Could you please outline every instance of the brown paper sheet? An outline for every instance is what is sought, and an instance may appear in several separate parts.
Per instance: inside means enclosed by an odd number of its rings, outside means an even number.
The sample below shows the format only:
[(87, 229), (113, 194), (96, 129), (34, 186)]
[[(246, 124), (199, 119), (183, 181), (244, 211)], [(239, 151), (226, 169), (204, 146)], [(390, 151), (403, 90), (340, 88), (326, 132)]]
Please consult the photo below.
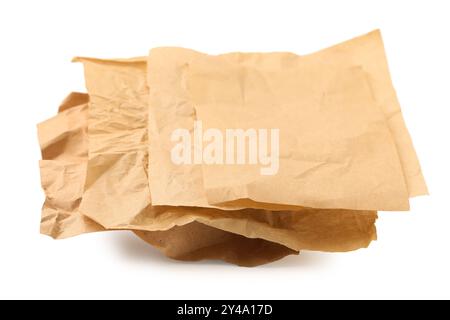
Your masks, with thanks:
[(358, 210), (409, 210), (409, 197), (396, 147), (381, 109), (376, 105), (364, 70), (357, 66), (345, 69), (334, 68), (320, 61), (314, 63), (302, 57), (276, 53), (270, 54), (237, 55), (232, 57), (204, 57), (193, 60), (189, 66), (188, 89), (195, 106), (197, 120), (202, 121), (203, 131), (213, 128), (225, 135), (228, 128), (251, 130), (262, 128), (279, 128), (279, 160), (274, 158), (277, 172), (273, 175), (262, 175), (260, 171), (269, 169), (269, 165), (260, 163), (243, 165), (227, 164), (203, 165), (203, 178), (208, 202), (214, 204), (246, 198), (260, 202), (286, 204), (319, 208), (342, 208)]
[[(368, 246), (370, 242), (376, 238), (374, 223), (377, 217), (376, 212), (355, 212), (347, 210), (315, 210), (305, 209), (299, 212), (283, 212), (277, 213), (261, 210), (251, 210), (225, 211), (207, 208), (152, 206), (147, 171), (147, 159), (154, 156), (146, 153), (147, 148), (143, 148), (146, 142), (146, 136), (140, 133), (142, 129), (142, 123), (134, 119), (146, 117), (147, 92), (143, 89), (146, 77), (146, 67), (145, 63), (80, 58), (85, 68), (86, 82), (91, 101), (89, 108), (89, 155), (87, 180), (81, 204), (81, 211), (95, 221), (109, 229), (127, 229), (151, 231), (167, 230), (177, 226), (182, 226), (196, 221), (215, 228), (253, 238), (259, 238), (278, 243), (297, 251), (304, 249), (332, 251), (346, 251)], [(129, 143), (124, 143), (124, 139), (134, 139)], [(91, 153), (91, 140), (95, 150)]]
[[(373, 108), (363, 110), (377, 113), (374, 118), (382, 122), (379, 109), (385, 117), (385, 127), (377, 123), (381, 132), (387, 139), (388, 154), (384, 161), (393, 176), (383, 174), (385, 168), (375, 159), (371, 160), (373, 168), (379, 168), (384, 180), (365, 169), (354, 173), (362, 178), (366, 172), (371, 177), (370, 184), (350, 194), (334, 194), (339, 199), (332, 199), (326, 203), (316, 201), (320, 192), (337, 187), (330, 183), (325, 190), (321, 188), (313, 188), (305, 191), (311, 201), (305, 201), (297, 189), (291, 190), (295, 201), (286, 201), (291, 204), (325, 207), (339, 207), (360, 209), (408, 210), (407, 195), (412, 196), (428, 193), (413, 146), (402, 117), (400, 109), (390, 78), (381, 38), (379, 31), (373, 32), (311, 55), (301, 57), (291, 54), (230, 54), (208, 58), (215, 59), (229, 59), (248, 64), (253, 68), (262, 66), (273, 69), (295, 65), (305, 66), (308, 77), (330, 79), (329, 70), (346, 69), (359, 65), (367, 75), (372, 97)], [(208, 171), (211, 166), (191, 165), (174, 165), (170, 159), (170, 152), (174, 143), (170, 141), (171, 133), (178, 128), (185, 128), (192, 131), (196, 117), (193, 98), (194, 94), (189, 89), (192, 84), (195, 91), (195, 83), (189, 81), (190, 65), (208, 56), (190, 50), (177, 48), (159, 48), (151, 50), (148, 61), (148, 81), (151, 88), (149, 99), (149, 112), (150, 152), (152, 156), (149, 163), (149, 181), (152, 192), (153, 203), (157, 205), (186, 205), (206, 207), (230, 200), (250, 197), (256, 182), (242, 181), (247, 175), (247, 168), (233, 168), (239, 172), (233, 188), (221, 189), (213, 188), (205, 192), (203, 169)], [(333, 161), (324, 161), (322, 152), (314, 152), (320, 147), (312, 144), (306, 146), (307, 155), (320, 155), (309, 164), (313, 168), (319, 161), (322, 172), (331, 171), (330, 179), (343, 176), (343, 164), (340, 171)], [(256, 198), (256, 207), (260, 207), (261, 202), (283, 202), (286, 195), (273, 196), (276, 187), (267, 184), (260, 189), (264, 195)], [(361, 146), (356, 148), (364, 155), (364, 141), (372, 143), (370, 133), (359, 138)], [(211, 178), (220, 184), (224, 175), (209, 175), (205, 178), (210, 182)], [(242, 83), (244, 79), (238, 72), (233, 74), (233, 83)], [(207, 94), (201, 90), (212, 86), (210, 81), (205, 81), (206, 87), (201, 84), (197, 87), (200, 94)], [(260, 86), (270, 86), (273, 82), (259, 78)], [(270, 87), (264, 87), (262, 91), (254, 90), (254, 94), (272, 91)], [(272, 61), (263, 59), (270, 56), (278, 56)], [(234, 116), (232, 112), (226, 114), (224, 119)], [(235, 200), (234, 204), (241, 205), (243, 200)], [(308, 83), (303, 82), (304, 90), (308, 89)], [(200, 105), (196, 105), (197, 109), (208, 110)], [(307, 170), (308, 164), (304, 163), (302, 170)], [(220, 208), (226, 208), (229, 204), (220, 204)], [(233, 101), (239, 101), (240, 97), (235, 96)], [(284, 190), (285, 185), (280, 182), (283, 187), (277, 190)], [(323, 69), (328, 75), (324, 78)], [(360, 194), (366, 190), (363, 198)], [(350, 187), (350, 182), (343, 181)], [(343, 149), (348, 146), (340, 144)], [(393, 143), (397, 149), (392, 148)], [(376, 155), (382, 156), (384, 152)], [(286, 143), (292, 142), (291, 138)], [(352, 174), (345, 177), (350, 178)]]

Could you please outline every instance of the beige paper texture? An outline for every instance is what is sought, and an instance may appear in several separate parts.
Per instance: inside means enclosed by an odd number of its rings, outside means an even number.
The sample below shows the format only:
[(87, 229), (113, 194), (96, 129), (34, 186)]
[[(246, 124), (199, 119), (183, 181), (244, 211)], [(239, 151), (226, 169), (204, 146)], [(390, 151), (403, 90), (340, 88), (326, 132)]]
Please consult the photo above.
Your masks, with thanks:
[[(208, 207), (210, 204), (206, 198), (201, 165), (174, 165), (170, 160), (170, 151), (174, 144), (169, 139), (174, 129), (185, 128), (192, 131), (196, 119), (194, 105), (188, 89), (188, 75), (189, 65), (192, 61), (206, 56), (191, 50), (176, 48), (159, 48), (151, 50), (148, 61), (148, 83), (154, 90), (150, 90), (149, 103), (150, 151), (153, 155), (149, 163), (149, 180), (154, 204), (187, 205)], [(383, 112), (397, 150), (409, 196), (413, 196), (427, 193), (426, 187), (420, 167), (408, 133), (406, 129), (389, 75), (381, 37), (378, 30), (308, 56), (302, 57), (291, 54), (277, 54), (283, 57), (279, 63), (292, 63), (300, 61), (304, 64), (310, 62), (314, 66), (344, 69), (360, 65), (367, 75), (374, 102)], [(397, 194), (401, 197), (383, 205), (378, 209), (395, 210), (404, 210), (408, 208), (401, 186), (397, 178)], [(234, 59), (253, 62), (251, 56), (257, 60), (258, 54), (228, 54), (219, 57), (230, 57)], [(367, 205), (358, 200), (357, 203), (351, 203), (349, 207), (362, 208)], [(245, 186), (244, 191), (233, 198), (246, 197)], [(231, 192), (220, 200), (230, 200)], [(241, 200), (237, 200), (237, 204), (241, 205)], [(260, 203), (256, 202), (258, 208)]]
[[(78, 211), (84, 188), (87, 165), (87, 119), (88, 95), (79, 93), (71, 93), (60, 106), (58, 115), (38, 125), (38, 134), (44, 160), (40, 160), (41, 179), (46, 198), (42, 211), (41, 232), (56, 239), (61, 239), (91, 232), (107, 230)], [(163, 231), (148, 232), (140, 231), (135, 232), (139, 237), (155, 246), (171, 258), (190, 261), (206, 259), (219, 259), (242, 266), (254, 266), (274, 261), (290, 254), (296, 254), (296, 251), (275, 243), (259, 239), (252, 239), (237, 235), (197, 223), (193, 223)]]
[(409, 210), (408, 193), (396, 147), (382, 111), (375, 103), (364, 71), (359, 67), (335, 69), (321, 61), (314, 63), (298, 56), (274, 53), (220, 57), (204, 57), (194, 60), (189, 66), (188, 89), (195, 107), (197, 119), (202, 121), (203, 130), (218, 129), (225, 138), (227, 129), (253, 130), (258, 135), (260, 129), (267, 130), (274, 128), (279, 129), (279, 162), (274, 175), (262, 175), (261, 171), (271, 165), (261, 163), (241, 165), (231, 164), (203, 165), (204, 186), (208, 201), (214, 204), (246, 198), (260, 202), (286, 204), (319, 208), (342, 208), (358, 210)]
[(41, 225), (41, 233), (45, 234), (58, 239), (79, 235), (85, 233), (103, 230), (101, 226), (79, 212), (79, 206), (83, 192), (87, 166), (87, 122), (88, 94), (71, 93), (59, 107), (60, 113), (54, 117), (38, 124), (38, 134), (42, 155), (40, 163), (41, 181), (46, 197), (42, 210)]
[(195, 118), (195, 110), (189, 99), (185, 84), (185, 71), (188, 61), (201, 54), (191, 50), (175, 48), (152, 50), (148, 59), (148, 82), (152, 84), (149, 96), (149, 117), (148, 121), (149, 143), (149, 152), (152, 156), (149, 159), (148, 179), (152, 195), (152, 205), (188, 206), (214, 208), (225, 210), (235, 210), (245, 208), (250, 208), (281, 211), (286, 210), (302, 210), (298, 206), (294, 206), (257, 202), (247, 199), (242, 199), (222, 205), (210, 205), (207, 200), (203, 182), (203, 175), (201, 165), (196, 164), (190, 165), (178, 165), (173, 163), (170, 156), (173, 145), (171, 135), (174, 130), (182, 128), (193, 130)]
[[(84, 181), (86, 173), (87, 144), (79, 140), (79, 131), (86, 132), (87, 125), (86, 108), (86, 102), (79, 106), (70, 98), (76, 94), (71, 94), (65, 101), (73, 103), (71, 112), (63, 111), (57, 116), (38, 125), (38, 130), (43, 151), (47, 148), (53, 150), (53, 154), (58, 155), (59, 160), (41, 160), (42, 183), (47, 196), (42, 213), (41, 233), (57, 238), (64, 238), (89, 232), (106, 230), (79, 212), (78, 205), (83, 192)], [(142, 231), (137, 231), (138, 236), (160, 249), (168, 256), (175, 259), (184, 260), (219, 259), (242, 266), (253, 266), (271, 262), (290, 254), (295, 254), (295, 251), (284, 246), (261, 239), (248, 238), (198, 223), (194, 222), (178, 227), (174, 227), (165, 231), (146, 232)], [(275, 215), (267, 217), (266, 221), (275, 227), (283, 224), (277, 221), (280, 217)], [(74, 158), (74, 154), (82, 155), (75, 158), (80, 162), (64, 162), (64, 158)], [(290, 215), (285, 215), (285, 219), (290, 219)], [(374, 232), (368, 224), (369, 232)], [(288, 225), (290, 221), (286, 221), (283, 225)], [(72, 146), (64, 150), (64, 146)], [(246, 218), (241, 216), (241, 221)], [(62, 138), (65, 142), (61, 143)], [(237, 223), (242, 226), (241, 222)]]
[[(87, 87), (91, 100), (89, 108), (89, 149), (93, 140), (96, 152), (89, 152), (87, 181), (81, 204), (81, 211), (95, 221), (109, 229), (128, 229), (150, 231), (168, 230), (176, 226), (182, 226), (196, 221), (206, 225), (252, 238), (259, 238), (278, 243), (297, 251), (304, 249), (332, 251), (346, 251), (368, 246), (370, 242), (376, 238), (374, 223), (377, 217), (376, 212), (355, 212), (347, 210), (315, 210), (305, 209), (301, 212), (283, 212), (277, 213), (261, 210), (253, 210), (225, 211), (207, 208), (172, 207), (164, 206), (156, 207), (152, 206), (147, 172), (147, 158), (153, 158), (152, 153), (148, 156), (142, 147), (142, 142), (146, 143), (144, 134), (140, 134), (142, 122), (133, 120), (139, 116), (146, 119), (146, 106), (147, 92), (143, 89), (146, 76), (144, 64), (133, 62), (87, 59), (78, 59), (84, 63)], [(128, 145), (134, 145), (136, 149), (122, 147), (126, 138), (137, 139)]]

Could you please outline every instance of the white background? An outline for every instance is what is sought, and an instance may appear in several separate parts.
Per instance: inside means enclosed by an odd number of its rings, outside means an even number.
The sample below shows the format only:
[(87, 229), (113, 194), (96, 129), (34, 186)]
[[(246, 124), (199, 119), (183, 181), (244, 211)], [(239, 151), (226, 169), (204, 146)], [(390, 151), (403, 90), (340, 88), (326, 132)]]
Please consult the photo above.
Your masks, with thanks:
[[(1, 91), (0, 124), (0, 298), (213, 298), (255, 299), (300, 298), (450, 298), (450, 211), (449, 198), (450, 76), (450, 12), (449, 1), (245, 1), (79, 1), (16, 1), (0, 1), (0, 79)], [(81, 65), (69, 63), (74, 55), (101, 57), (126, 57), (146, 54), (151, 47), (166, 45), (187, 47), (210, 53), (234, 51), (291, 51), (301, 54), (309, 53), (370, 31), (378, 27), (382, 32), (394, 83), (432, 196), (413, 199), (411, 213), (382, 212), (377, 225), (379, 240), (366, 249), (350, 253), (334, 254), (307, 252), (264, 266), (248, 269), (217, 262), (182, 263), (166, 259), (156, 250), (127, 232), (98, 233), (57, 241), (39, 234), (40, 210), (44, 197), (40, 187), (38, 160), (40, 156), (36, 134), (36, 123), (55, 115), (59, 103), (69, 92), (85, 90)]]

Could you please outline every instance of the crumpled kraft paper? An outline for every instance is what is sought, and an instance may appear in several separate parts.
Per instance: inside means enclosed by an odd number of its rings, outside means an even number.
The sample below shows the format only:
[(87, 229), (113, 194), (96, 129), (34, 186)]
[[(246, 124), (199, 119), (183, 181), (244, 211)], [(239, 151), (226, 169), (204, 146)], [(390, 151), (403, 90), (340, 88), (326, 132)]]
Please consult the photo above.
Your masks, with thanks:
[[(46, 199), (42, 210), (41, 233), (48, 235), (56, 239), (61, 239), (91, 232), (107, 230), (84, 215), (79, 210), (79, 204), (83, 194), (87, 167), (87, 120), (88, 94), (71, 93), (60, 106), (58, 115), (48, 120), (38, 124), (38, 132), (43, 158), (40, 163), (42, 185), (46, 195)], [(297, 252), (282, 245), (260, 239), (251, 239), (194, 222), (186, 225), (163, 231), (148, 232), (140, 231), (135, 232), (139, 237), (163, 251), (166, 255), (175, 259), (191, 261), (205, 259), (219, 259), (243, 266), (252, 266), (272, 262), (290, 254), (296, 254)]]
[[(40, 164), (42, 183), (46, 195), (41, 226), (41, 232), (59, 239), (88, 232), (106, 230), (132, 230), (141, 238), (173, 258), (183, 260), (220, 259), (240, 265), (253, 266), (273, 261), (302, 250), (345, 251), (366, 247), (376, 238), (375, 222), (380, 202), (393, 211), (404, 205), (407, 197), (427, 193), (426, 186), (391, 84), (379, 32), (375, 32), (305, 57), (282, 53), (262, 54), (231, 54), (211, 56), (180, 48), (161, 48), (153, 50), (148, 57), (106, 60), (87, 58), (75, 59), (84, 63), (88, 94), (72, 93), (61, 105), (57, 116), (38, 125), (38, 129), (43, 159)], [(218, 121), (213, 112), (224, 103), (235, 109), (235, 121), (239, 121), (240, 106), (253, 94), (245, 80), (254, 70), (258, 76), (268, 70), (277, 71), (265, 76), (267, 81), (251, 81), (258, 86), (284, 80), (276, 73), (290, 65), (308, 65), (300, 71), (316, 80), (303, 86), (322, 89), (327, 107), (337, 97), (353, 110), (350, 116), (359, 119), (353, 128), (376, 127), (387, 135), (389, 156), (373, 162), (382, 166), (389, 164), (398, 197), (390, 202), (377, 196), (369, 210), (336, 209), (332, 206), (314, 203), (318, 208), (307, 208), (302, 205), (312, 203), (280, 200), (276, 196), (250, 197), (248, 190), (236, 188), (241, 182), (230, 179), (224, 187), (233, 191), (214, 193), (217, 181), (205, 165), (171, 169), (169, 129), (180, 128), (193, 129), (194, 120), (203, 120), (209, 128)], [(368, 203), (362, 197), (349, 207), (362, 209)], [(241, 95), (235, 94), (230, 78), (238, 79)], [(327, 77), (322, 77), (316, 68), (327, 64)], [(334, 81), (334, 86), (319, 86), (323, 79)], [(292, 94), (292, 88), (279, 85), (278, 89)], [(356, 87), (352, 95), (346, 95), (346, 90)], [(251, 110), (256, 114), (261, 111), (253, 106)], [(279, 60), (266, 59), (276, 55)], [(356, 107), (362, 104), (364, 112)], [(299, 71), (292, 67), (293, 74)], [(214, 81), (205, 81), (209, 76)], [(164, 189), (153, 189), (158, 185)]]
[[(52, 160), (42, 160), (41, 165), (42, 183), (47, 196), (46, 202), (43, 209), (43, 217), (41, 225), (41, 232), (56, 238), (63, 238), (89, 232), (105, 230), (104, 228), (79, 212), (78, 205), (83, 192), (84, 180), (86, 174), (87, 144), (76, 138), (81, 134), (86, 132), (87, 124), (86, 111), (87, 103), (78, 106), (74, 103), (70, 112), (64, 111), (57, 116), (38, 125), (38, 129), (43, 155), (48, 147), (55, 151), (59, 158), (76, 158), (80, 162), (68, 162)], [(248, 238), (194, 222), (164, 231), (147, 232), (135, 231), (141, 238), (159, 248), (170, 257), (182, 260), (219, 259), (243, 266), (252, 266), (270, 262), (297, 252), (282, 245), (260, 239)], [(277, 223), (275, 214), (270, 220), (273, 226), (282, 225)], [(79, 94), (72, 94), (65, 100), (72, 103), (71, 97)], [(65, 150), (62, 146), (71, 146)], [(287, 215), (288, 220), (293, 218)], [(60, 106), (61, 111), (65, 105)], [(375, 229), (369, 229), (372, 233)]]
[[(154, 205), (189, 205), (207, 207), (213, 205), (227, 206), (231, 203), (220, 203), (236, 199), (232, 204), (242, 204), (242, 198), (256, 198), (250, 203), (283, 202), (289, 194), (287, 203), (323, 207), (340, 207), (353, 209), (408, 210), (407, 196), (426, 194), (427, 190), (413, 146), (402, 117), (400, 109), (389, 75), (381, 37), (379, 31), (375, 31), (311, 55), (301, 57), (287, 53), (261, 54), (229, 54), (213, 57), (182, 48), (159, 48), (151, 50), (148, 61), (148, 81), (151, 88), (149, 99), (149, 111), (150, 152), (153, 156), (149, 163), (149, 179)], [(291, 138), (283, 142), (288, 144), (285, 156), (288, 164), (284, 169), (288, 169), (293, 163), (302, 164), (287, 171), (301, 176), (307, 169), (308, 174), (317, 171), (330, 173), (330, 179), (340, 183), (339, 187), (331, 182), (323, 188), (318, 188), (316, 184), (300, 193), (295, 183), (290, 193), (276, 194), (276, 190), (284, 190), (283, 176), (277, 177), (283, 188), (278, 188), (268, 183), (260, 185), (261, 176), (249, 178), (247, 168), (243, 166), (234, 166), (236, 181), (232, 180), (224, 171), (217, 175), (214, 166), (188, 165), (174, 165), (170, 160), (170, 150), (174, 147), (169, 135), (177, 128), (184, 128), (193, 131), (197, 110), (216, 112), (195, 102), (195, 90), (206, 97), (209, 93), (205, 89), (211, 88), (212, 83), (224, 83), (220, 81), (214, 82), (214, 75), (221, 76), (220, 71), (209, 73), (212, 81), (196, 82), (190, 79), (191, 69), (199, 65), (199, 61), (209, 59), (234, 61), (241, 68), (229, 76), (235, 77), (227, 83), (233, 83), (236, 103), (242, 100), (242, 95), (252, 98), (252, 92), (245, 92), (235, 84), (244, 84), (246, 76), (253, 76), (252, 81), (259, 81), (259, 88), (247, 87), (253, 89), (253, 99), (268, 104), (277, 105), (273, 99), (266, 102), (267, 95), (276, 89), (270, 87), (275, 82), (258, 76), (257, 66), (272, 76), (274, 70), (286, 70), (290, 66), (296, 66), (293, 72), (306, 72), (306, 80), (310, 77), (318, 82), (333, 79), (333, 70), (343, 70), (359, 66), (366, 75), (368, 84), (360, 86), (373, 108), (365, 108), (359, 114), (365, 117), (364, 110), (374, 114), (370, 123), (356, 123), (360, 128), (360, 141), (353, 136), (353, 150), (347, 150), (351, 144), (342, 140), (334, 154), (321, 150), (323, 144), (303, 144), (305, 154), (300, 150), (290, 159), (291, 144), (298, 143)], [(385, 157), (386, 168), (375, 158), (370, 158), (370, 151), (365, 142), (372, 144), (372, 127), (362, 134), (364, 124), (376, 124), (387, 140), (377, 147), (387, 147), (388, 151), (375, 154)], [(277, 114), (281, 118), (281, 113), (271, 109), (265, 114), (265, 104), (256, 111), (262, 112), (262, 118), (256, 113), (246, 115), (250, 119), (266, 119), (254, 124), (258, 127), (262, 124), (270, 125)], [(345, 171), (347, 165), (357, 162), (359, 155), (365, 155), (368, 164), (372, 161), (371, 170)], [(356, 175), (363, 178), (366, 172), (369, 184), (358, 189), (350, 189), (357, 186), (345, 181)], [(228, 125), (236, 119), (231, 119), (235, 114), (222, 105), (223, 113), (214, 117), (219, 125), (230, 117)], [(316, 133), (329, 123), (326, 119), (317, 119), (306, 128), (316, 128), (311, 132)], [(298, 88), (287, 87), (291, 94), (297, 91), (306, 92), (312, 87), (307, 80)], [(321, 201), (317, 201), (320, 191), (335, 192)], [(317, 93), (306, 97), (320, 99), (340, 98), (335, 95), (323, 97)], [(344, 195), (340, 193), (342, 183), (346, 184), (352, 192)], [(336, 160), (336, 152), (343, 152), (348, 151), (347, 157), (339, 156)], [(255, 195), (255, 186), (260, 188), (264, 196)], [(383, 176), (375, 175), (372, 168), (379, 169)], [(284, 93), (282, 85), (278, 84), (279, 94)], [(220, 185), (228, 182), (232, 185), (228, 188)], [(335, 124), (345, 128), (344, 121)], [(205, 191), (205, 181), (210, 184)], [(384, 187), (387, 192), (380, 194)], [(350, 125), (353, 119), (347, 119)], [(329, 120), (334, 118), (329, 114)]]
[[(146, 63), (134, 60), (129, 63), (123, 61), (77, 58), (84, 63), (87, 88), (91, 99), (89, 107), (89, 157), (86, 183), (80, 209), (87, 216), (108, 229), (126, 229), (152, 231), (168, 230), (176, 226), (182, 226), (196, 221), (206, 225), (252, 238), (259, 238), (278, 243), (297, 251), (304, 249), (332, 251), (347, 251), (367, 246), (376, 236), (374, 224), (377, 216), (375, 212), (369, 211), (331, 210), (318, 210), (306, 209), (296, 212), (274, 212), (250, 209), (233, 211), (225, 211), (207, 208), (152, 206), (147, 171), (147, 159), (152, 158), (152, 154), (147, 154), (146, 135), (142, 133), (142, 122), (135, 120), (147, 116), (147, 93), (145, 89)], [(130, 143), (125, 143), (125, 139), (131, 139)], [(91, 141), (94, 147), (91, 153)]]
[(83, 192), (87, 166), (87, 122), (88, 94), (71, 93), (60, 106), (58, 115), (39, 124), (38, 125), (38, 134), (42, 155), (40, 163), (41, 182), (46, 198), (42, 209), (41, 232), (54, 238), (65, 238), (85, 233), (103, 230), (101, 226), (79, 212), (79, 206)]

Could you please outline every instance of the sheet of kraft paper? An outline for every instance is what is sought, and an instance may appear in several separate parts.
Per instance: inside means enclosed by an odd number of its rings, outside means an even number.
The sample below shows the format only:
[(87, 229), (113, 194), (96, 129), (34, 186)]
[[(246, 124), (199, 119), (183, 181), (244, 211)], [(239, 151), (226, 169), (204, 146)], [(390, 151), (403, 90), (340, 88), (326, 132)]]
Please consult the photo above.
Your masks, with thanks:
[(261, 239), (282, 245), (294, 251), (305, 249), (327, 251), (347, 251), (369, 246), (370, 242), (376, 238), (375, 223), (377, 216), (376, 211), (356, 212), (349, 210), (320, 210), (306, 209), (296, 212), (274, 212), (253, 209), (226, 211), (216, 209), (162, 206), (156, 207), (152, 206), (147, 174), (147, 159), (153, 156), (147, 152), (147, 136), (144, 129), (147, 123), (147, 111), (146, 62), (134, 60), (126, 61), (77, 58), (84, 63), (86, 82), (90, 98), (88, 113), (88, 138), (89, 144), (86, 182), (79, 209), (83, 214), (107, 229), (126, 229), (146, 231), (162, 231), (196, 222), (207, 226), (254, 239)]
[[(42, 183), (46, 196), (42, 211), (41, 232), (56, 239), (62, 239), (86, 233), (107, 230), (80, 212), (79, 205), (83, 192), (86, 174), (88, 157), (87, 134), (87, 118), (88, 94), (72, 93), (67, 98), (60, 106), (58, 115), (38, 125), (38, 133), (42, 154), (40, 165)], [(180, 260), (219, 259), (243, 266), (254, 266), (271, 262), (297, 252), (279, 244), (260, 239), (253, 239), (207, 226), (196, 221), (185, 225), (172, 228), (168, 230), (151, 232), (135, 231), (138, 236), (162, 251), (168, 256)]]
[[(150, 145), (149, 180), (154, 204), (163, 205), (226, 206), (270, 203), (272, 209), (285, 205), (364, 210), (409, 210), (409, 197), (427, 194), (427, 188), (391, 82), (380, 32), (375, 31), (307, 56), (299, 56), (289, 53), (240, 53), (210, 56), (183, 48), (158, 48), (151, 50), (148, 60), (149, 106)], [(175, 165), (170, 160), (172, 147), (171, 134), (176, 128), (185, 128), (193, 133), (195, 120), (200, 120), (204, 129), (215, 128), (223, 131), (229, 128), (280, 128), (280, 154), (279, 173), (273, 176), (261, 176), (260, 165), (189, 164)]]

